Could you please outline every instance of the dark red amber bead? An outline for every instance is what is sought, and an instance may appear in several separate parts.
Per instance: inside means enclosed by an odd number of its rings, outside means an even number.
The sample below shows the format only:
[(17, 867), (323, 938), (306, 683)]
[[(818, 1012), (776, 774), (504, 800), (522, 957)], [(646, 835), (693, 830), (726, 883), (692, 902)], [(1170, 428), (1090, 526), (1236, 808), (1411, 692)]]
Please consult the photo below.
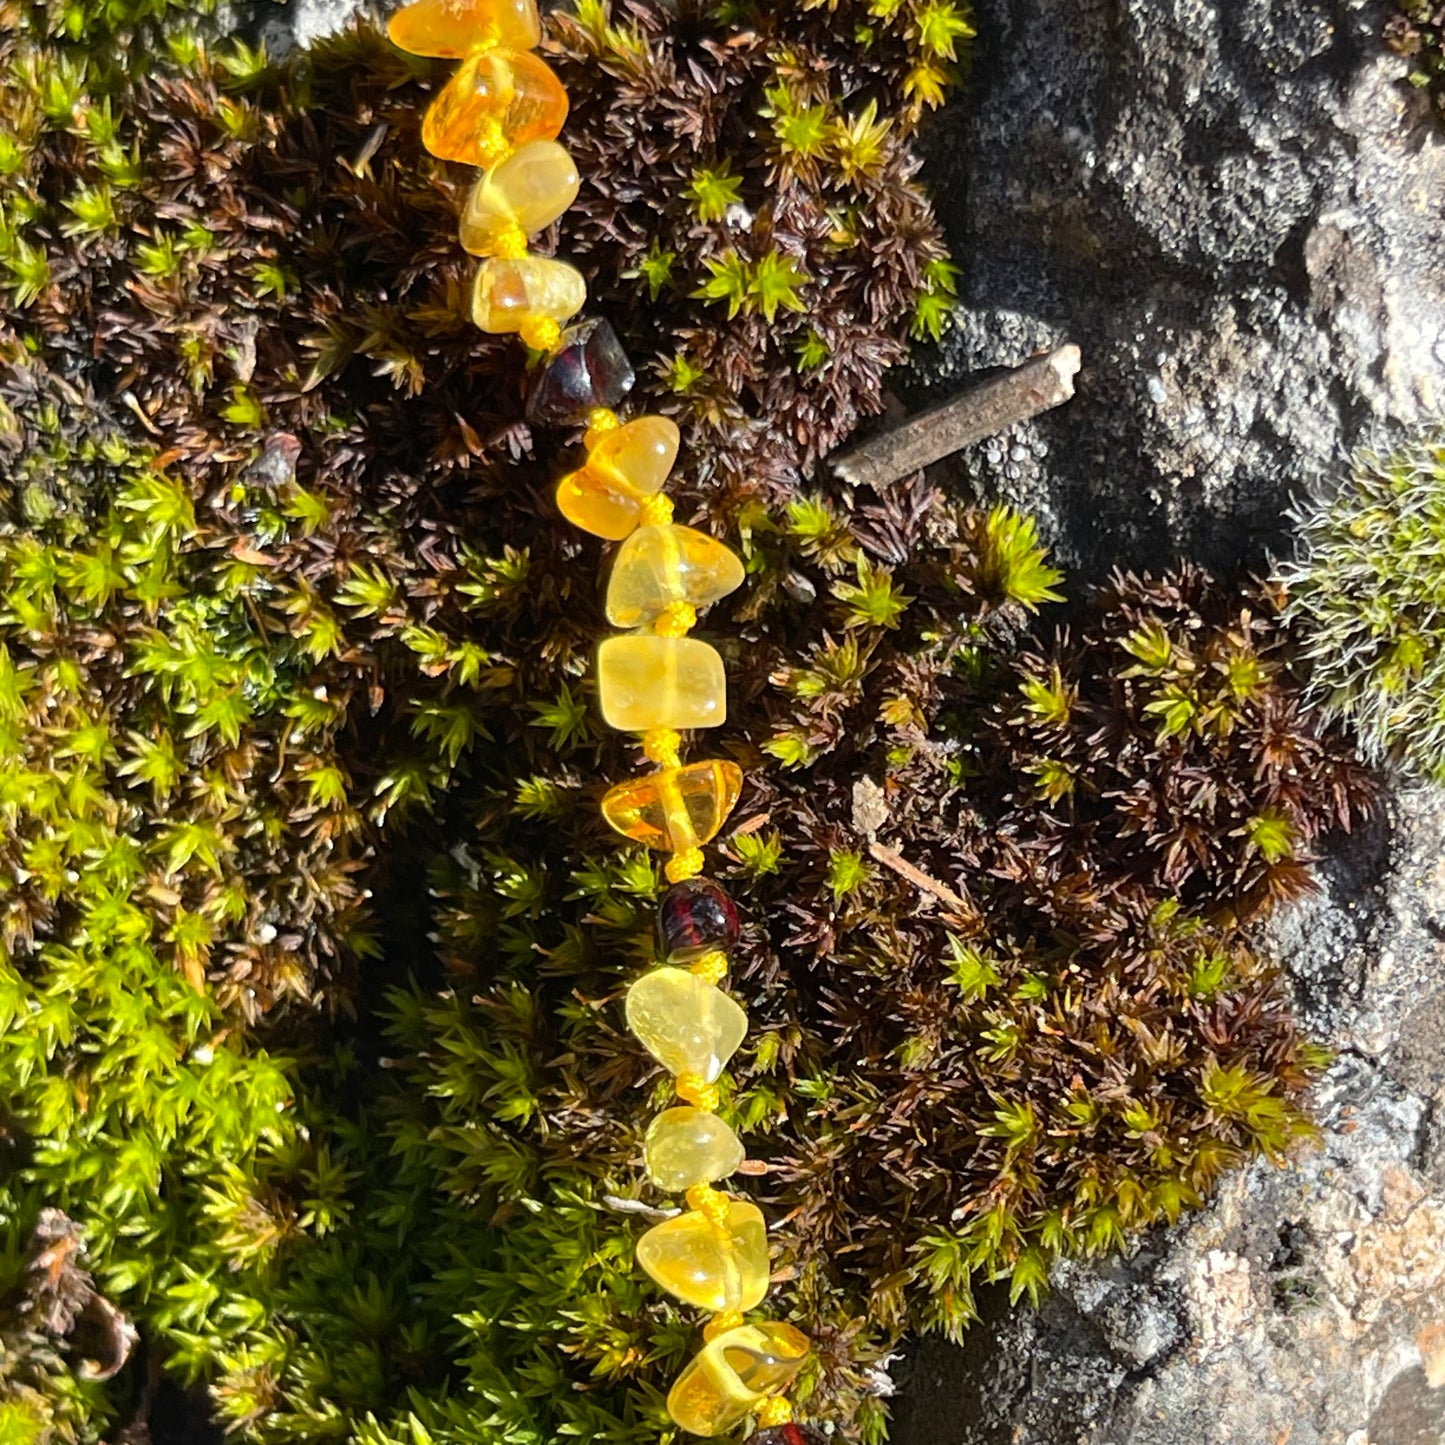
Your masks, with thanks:
[(532, 381), (525, 412), (530, 421), (557, 426), (587, 422), (590, 413), (599, 408), (615, 408), (631, 389), (636, 375), (613, 329), (605, 319), (595, 318), (565, 329), (559, 342)]
[(829, 1445), (828, 1437), (823, 1431), (814, 1426), (793, 1421), (760, 1430), (747, 1437), (743, 1445)]
[(667, 961), (683, 962), (700, 957), (713, 950), (728, 950), (737, 942), (740, 928), (736, 907), (727, 892), (715, 882), (704, 877), (696, 877), (676, 884), (664, 895), (657, 917), (659, 950)]

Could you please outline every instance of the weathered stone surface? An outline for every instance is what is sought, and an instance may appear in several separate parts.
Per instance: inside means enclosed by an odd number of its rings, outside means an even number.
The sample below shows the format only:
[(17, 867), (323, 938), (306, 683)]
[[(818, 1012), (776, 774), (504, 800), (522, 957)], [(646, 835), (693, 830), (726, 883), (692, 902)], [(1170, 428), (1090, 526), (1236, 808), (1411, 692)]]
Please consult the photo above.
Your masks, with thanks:
[(1341, 1051), (1317, 1093), (1322, 1141), (1281, 1169), (1262, 1162), (1229, 1179), (1212, 1205), (1178, 1228), (1149, 1236), (1132, 1258), (1096, 1265), (1070, 1263), (1055, 1271), (1053, 1292), (1038, 1313), (1005, 1311), (993, 1300), (989, 1319), (961, 1349), (924, 1343), (898, 1401), (895, 1440), (906, 1445), (1139, 1445), (1438, 1445), (1445, 1440), (1445, 1202), (1440, 1123), (1445, 1116), (1445, 944), (1445, 795), (1426, 788), (1397, 798), (1389, 821), (1361, 835), (1327, 865), (1324, 892), (1278, 921), (1270, 942), (1290, 970), (1305, 1018)]
[(961, 324), (938, 361), (921, 364), (908, 400), (919, 405), (956, 387), (961, 377), (1073, 340), (1085, 359), (1074, 402), (966, 453), (955, 475), (987, 498), (1003, 495), (1040, 514), (1066, 562), (1096, 576), (1118, 562), (1153, 565), (1178, 552), (1216, 566), (1257, 560), (1286, 536), (1282, 515), (1290, 496), (1337, 473), (1346, 449), (1434, 413), (1445, 396), (1445, 248), (1440, 242), (1445, 150), (1428, 129), (1426, 101), (1399, 81), (1406, 66), (1379, 45), (1380, 6), (1363, 0), (1101, 0), (980, 0), (972, 101), (944, 111), (931, 139), (930, 183), (963, 271)]

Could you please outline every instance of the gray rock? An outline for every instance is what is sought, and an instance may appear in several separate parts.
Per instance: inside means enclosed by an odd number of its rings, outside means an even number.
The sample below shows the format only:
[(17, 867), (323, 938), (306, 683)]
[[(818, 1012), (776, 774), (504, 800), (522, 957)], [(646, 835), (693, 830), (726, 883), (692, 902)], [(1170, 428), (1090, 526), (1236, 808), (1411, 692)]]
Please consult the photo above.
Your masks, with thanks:
[(1338, 474), (1347, 451), (1437, 412), (1445, 374), (1445, 255), (1438, 218), (1445, 199), (1445, 148), (1429, 128), (1425, 99), (1399, 81), (1405, 66), (1380, 46), (1381, 7), (1366, 0), (1126, 0), (981, 0), (972, 103), (944, 112), (931, 138), (929, 178), (964, 274), (959, 324), (938, 356), (920, 363), (906, 389), (916, 405), (956, 388), (958, 379), (1072, 339), (1084, 350), (1078, 396), (1071, 404), (963, 457), (953, 470), (958, 483), (1038, 512), (1065, 562), (1089, 576), (1121, 563), (1153, 566), (1179, 553), (1225, 569), (1285, 543), (1284, 511), (1291, 497)]

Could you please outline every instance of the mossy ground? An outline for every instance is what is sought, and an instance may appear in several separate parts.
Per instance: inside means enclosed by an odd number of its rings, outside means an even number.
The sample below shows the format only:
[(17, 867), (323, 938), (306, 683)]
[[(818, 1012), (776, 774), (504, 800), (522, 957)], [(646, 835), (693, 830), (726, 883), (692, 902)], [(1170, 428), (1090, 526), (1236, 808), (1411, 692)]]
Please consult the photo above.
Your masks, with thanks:
[[(695, 1344), (695, 1328), (635, 1271), (640, 1134), (668, 1087), (621, 1026), (621, 991), (649, 960), (658, 860), (618, 845), (596, 814), (601, 791), (639, 761), (590, 706), (600, 551), (558, 524), (548, 492), (576, 439), (533, 434), (522, 419), (521, 354), (460, 319), (466, 267), (451, 238), (462, 179), (419, 153), (418, 113), (445, 68), (404, 59), (362, 28), (281, 69), (174, 16), (112, 15), (113, 47), (76, 5), (19, 9), (5, 40), (2, 260), (10, 277), (0, 373), (0, 730), (4, 933), (0, 1225), (10, 1297), (0, 1361), (22, 1438), (113, 1437), (144, 1412), (150, 1366), (206, 1384), (224, 1421), (262, 1442), (648, 1441), (669, 1435), (661, 1395)], [(967, 27), (949, 4), (664, 7), (642, 1), (554, 22), (587, 187), (564, 235), (640, 366), (639, 398), (684, 426), (680, 515), (726, 535), (748, 559), (749, 587), (703, 622), (730, 665), (731, 721), (712, 743), (744, 765), (749, 783), (715, 861), (748, 913), (733, 982), (753, 1029), (723, 1102), (760, 1166), (746, 1182), (775, 1220), (777, 1304), (816, 1337), (801, 1408), (869, 1441), (886, 1428), (869, 1370), (907, 1327), (964, 1328), (978, 1276), (1035, 1294), (1058, 1251), (1099, 1251), (1193, 1203), (1230, 1162), (1306, 1134), (1299, 1094), (1317, 1064), (1246, 927), (1307, 884), (1312, 842), (1366, 805), (1368, 787), (1341, 740), (1302, 710), (1272, 603), (1187, 570), (1167, 580), (1120, 579), (1082, 611), (1077, 642), (1046, 617), (1061, 582), (1025, 518), (963, 507), (915, 479), (878, 496), (824, 484), (815, 464), (879, 399), (883, 369), (941, 319), (950, 274), (910, 148), (920, 107), (937, 98)], [(108, 1381), (85, 1377), (71, 1325), (38, 1303), (26, 1246), (46, 1207), (81, 1226), (96, 1288), (137, 1323), (146, 1352)], [(920, 889), (888, 867), (889, 850), (938, 886)]]

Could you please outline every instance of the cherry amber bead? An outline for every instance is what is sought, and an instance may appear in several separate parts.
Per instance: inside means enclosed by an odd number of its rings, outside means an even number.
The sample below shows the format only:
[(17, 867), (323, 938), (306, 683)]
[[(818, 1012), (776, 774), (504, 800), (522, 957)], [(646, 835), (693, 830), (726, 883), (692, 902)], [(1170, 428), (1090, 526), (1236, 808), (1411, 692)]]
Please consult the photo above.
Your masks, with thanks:
[(564, 476), (557, 486), (557, 503), (564, 516), (580, 529), (612, 541), (627, 538), (639, 524), (644, 501), (662, 489), (675, 461), (681, 437), (674, 422), (659, 416), (642, 416), (601, 435), (589, 451), (586, 463), (577, 471)]
[(541, 25), (535, 0), (418, 0), (393, 14), (387, 27), (390, 40), (402, 50), (421, 56), (461, 59), (479, 44), (492, 44), (515, 50), (530, 50), (541, 42)]
[(712, 879), (696, 877), (675, 885), (665, 894), (657, 914), (659, 953), (669, 962), (689, 962), (713, 950), (728, 951), (736, 942), (741, 931), (736, 907), (727, 892)]
[(794, 1421), (756, 1431), (746, 1437), (742, 1445), (830, 1445), (829, 1438), (823, 1431), (814, 1426)]
[(492, 255), (514, 231), (530, 236), (546, 228), (569, 208), (577, 196), (580, 183), (575, 164), (566, 149), (553, 140), (530, 141), (484, 175), (471, 190), (460, 220), (460, 237), (463, 247), (473, 255)]
[(607, 638), (599, 646), (597, 670), (599, 701), (602, 715), (609, 726), (620, 731), (644, 732), (663, 728), (681, 730), (721, 726), (726, 721), (726, 679), (721, 657), (710, 644), (693, 638), (634, 634)]
[(705, 533), (689, 527), (670, 523), (641, 527), (631, 533), (616, 554), (606, 592), (606, 616), (615, 626), (629, 628), (652, 625), (668, 608), (685, 603), (698, 610), (736, 590), (744, 580), (743, 562), (728, 547)]
[(765, 1399), (784, 1390), (800, 1369), (811, 1349), (808, 1338), (792, 1326), (777, 1322), (746, 1324), (720, 1334), (705, 1345), (683, 1371), (669, 1393), (667, 1407), (674, 1422), (691, 1433), (706, 1437), (722, 1434), (734, 1428)]
[(559, 426), (583, 422), (598, 408), (615, 408), (632, 388), (636, 375), (611, 325), (603, 318), (595, 318), (568, 329), (531, 384), (526, 407), (527, 418), (536, 423)]
[(642, 976), (628, 988), (625, 1007), (629, 1028), (654, 1058), (674, 1076), (697, 1075), (707, 1083), (715, 1082), (746, 1034), (746, 1012), (721, 989), (685, 970), (664, 966)]
[(423, 120), (422, 137), (425, 148), (437, 157), (484, 168), (494, 166), (531, 139), (555, 139), (567, 117), (568, 102), (565, 90), (551, 68), (531, 53), (492, 49), (469, 55), (429, 107)]
[(658, 1115), (649, 1126), (644, 1143), (644, 1158), (649, 1176), (658, 1187), (669, 1192), (681, 1192), (703, 1184), (711, 1184), (735, 1172), (744, 1160), (744, 1150), (733, 1129), (716, 1114), (695, 1107), (683, 1105), (671, 1108)]
[(763, 1214), (753, 1203), (732, 1199), (726, 1206), (726, 1223), (718, 1224), (699, 1211), (690, 1211), (652, 1227), (637, 1243), (636, 1256), (639, 1266), (662, 1288), (686, 1304), (716, 1313), (726, 1310), (744, 1312), (756, 1306), (766, 1294), (769, 1280), (768, 1248)]
[(716, 835), (738, 800), (743, 776), (737, 765), (727, 760), (707, 760), (630, 779), (613, 786), (602, 800), (602, 814), (611, 827), (628, 838), (660, 851), (681, 852), (704, 845)]
[(566, 263), (547, 258), (527, 255), (516, 258), (494, 258), (484, 261), (478, 269), (472, 292), (472, 319), (479, 329), (492, 334), (518, 333), (529, 321), (544, 317), (561, 322), (580, 310), (586, 300), (586, 285), (581, 273)]

